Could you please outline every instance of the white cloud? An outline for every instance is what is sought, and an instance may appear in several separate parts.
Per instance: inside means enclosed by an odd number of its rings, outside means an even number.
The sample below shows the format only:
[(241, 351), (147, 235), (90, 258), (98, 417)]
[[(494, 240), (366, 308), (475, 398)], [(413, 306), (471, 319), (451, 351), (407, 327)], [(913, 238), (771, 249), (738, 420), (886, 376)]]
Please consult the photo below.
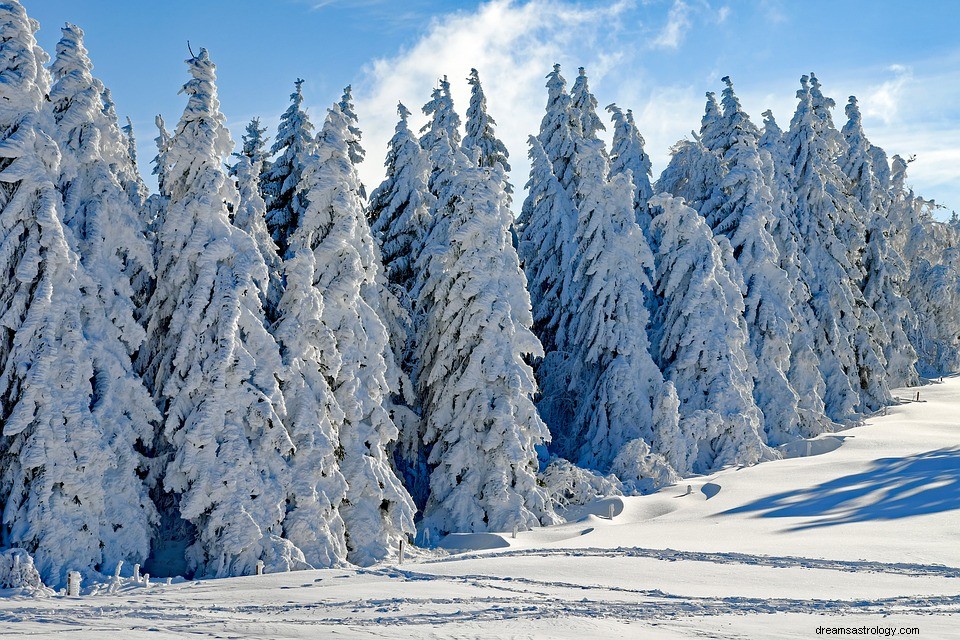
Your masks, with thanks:
[(651, 46), (655, 48), (663, 48), (674, 49), (678, 48), (691, 25), (690, 8), (683, 0), (675, 0), (669, 12), (667, 23), (657, 36), (651, 42)]
[(498, 122), (497, 132), (511, 152), (512, 181), (522, 188), (529, 168), (526, 157), (527, 136), (538, 131), (546, 98), (545, 77), (555, 62), (561, 63), (569, 86), (576, 76), (577, 66), (587, 66), (593, 89), (602, 83), (604, 77), (623, 57), (612, 36), (617, 19), (633, 3), (621, 1), (605, 7), (589, 8), (563, 2), (536, 0), (522, 4), (508, 0), (495, 0), (470, 11), (463, 11), (436, 18), (417, 42), (390, 58), (376, 60), (367, 67), (362, 80), (354, 85), (368, 159), (361, 168), (361, 178), (372, 187), (383, 179), (382, 158), (396, 122), (396, 104), (401, 100), (415, 115), (410, 125), (417, 128), (425, 121), (420, 115), (420, 106), (427, 101), (439, 77), (445, 74), (450, 77), (456, 108), (462, 117), (469, 100), (469, 88), (465, 80), (472, 66), (478, 69), (488, 100), (489, 111)]
[(892, 73), (893, 77), (872, 88), (863, 100), (864, 104), (864, 115), (880, 118), (884, 123), (888, 125), (896, 121), (899, 114), (900, 108), (905, 92), (913, 77), (912, 69), (907, 66), (896, 64), (887, 68), (888, 72)]

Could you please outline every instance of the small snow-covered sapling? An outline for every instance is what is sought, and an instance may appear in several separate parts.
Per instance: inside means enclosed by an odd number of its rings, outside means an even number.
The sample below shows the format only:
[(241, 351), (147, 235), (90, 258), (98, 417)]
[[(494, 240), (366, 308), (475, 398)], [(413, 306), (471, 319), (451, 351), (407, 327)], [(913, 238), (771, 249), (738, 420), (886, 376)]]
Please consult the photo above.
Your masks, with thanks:
[(259, 575), (257, 576), (263, 575), (264, 571), (264, 561), (262, 560), (258, 560), (256, 566), (256, 575)]

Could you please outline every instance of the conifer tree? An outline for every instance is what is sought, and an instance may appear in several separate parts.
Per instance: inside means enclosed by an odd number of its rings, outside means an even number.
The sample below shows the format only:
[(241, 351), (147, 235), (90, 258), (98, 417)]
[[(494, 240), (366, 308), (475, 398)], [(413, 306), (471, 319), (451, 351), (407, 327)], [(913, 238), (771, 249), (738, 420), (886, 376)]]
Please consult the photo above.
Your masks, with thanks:
[(133, 124), (129, 116), (126, 119), (126, 123), (121, 129), (126, 143), (127, 159), (133, 179), (126, 187), (131, 189), (127, 191), (127, 194), (136, 205), (143, 206), (149, 196), (149, 191), (143, 180), (138, 166), (137, 149), (137, 144)]
[(791, 286), (791, 307), (795, 312), (797, 323), (790, 344), (791, 353), (788, 379), (798, 396), (798, 418), (802, 437), (812, 437), (831, 428), (834, 423), (826, 417), (824, 404), (825, 386), (819, 367), (819, 359), (814, 349), (814, 339), (817, 323), (811, 303), (810, 284), (813, 280), (812, 266), (802, 249), (803, 241), (795, 223), (796, 197), (793, 190), (793, 168), (788, 159), (784, 136), (770, 110), (764, 113), (764, 129), (758, 144), (766, 184), (771, 190), (773, 219), (770, 229), (778, 250), (780, 266), (786, 273)]
[(659, 364), (666, 378), (673, 382), (681, 403), (681, 419), (687, 448), (683, 459), (675, 455), (673, 461), (680, 473), (701, 472), (731, 464), (750, 464), (773, 455), (764, 443), (761, 415), (753, 400), (753, 384), (747, 356), (748, 336), (743, 317), (744, 307), (742, 294), (725, 267), (721, 251), (704, 219), (678, 199), (664, 194), (655, 197), (650, 203), (661, 210), (653, 220), (652, 235), (657, 272), (657, 308), (652, 339)]
[[(341, 110), (348, 121), (349, 138), (348, 143), (351, 162), (356, 166), (363, 162), (366, 152), (361, 145), (362, 133), (359, 127), (359, 120), (355, 111), (352, 93), (352, 85), (347, 85), (343, 90), (343, 94), (338, 104)], [(367, 196), (366, 187), (361, 182), (360, 187), (360, 194), (362, 199), (366, 200)]]
[(281, 116), (277, 134), (269, 152), (270, 157), (276, 157), (261, 177), (261, 189), (267, 208), (267, 224), (282, 257), (286, 251), (288, 237), (297, 227), (300, 215), (305, 205), (300, 198), (298, 187), (301, 181), (305, 158), (314, 151), (313, 126), (303, 108), (302, 79), (297, 79), (289, 108)]
[(141, 369), (166, 419), (156, 447), (166, 461), (161, 488), (176, 498), (172, 505), (196, 532), (187, 552), (187, 564), (197, 575), (222, 576), (251, 574), (260, 559), (272, 572), (305, 566), (302, 553), (281, 534), (285, 499), (286, 457), (295, 449), (281, 420), (283, 403), (276, 377), (282, 366), (278, 346), (265, 328), (258, 292), (267, 278), (266, 267), (251, 237), (229, 222), (227, 203), (237, 203), (237, 191), (225, 174), (223, 163), (233, 146), (216, 98), (215, 67), (204, 48), (187, 62), (192, 79), (183, 86), (189, 100), (167, 151), (169, 202), (157, 232), (159, 251), (157, 286), (148, 306), (147, 340), (140, 352)]
[[(875, 314), (867, 314), (861, 323), (867, 322), (874, 334), (873, 339), (883, 347), (886, 377), (892, 386), (906, 386), (919, 382), (915, 369), (917, 355), (905, 332), (911, 312), (908, 301), (901, 295), (902, 287), (907, 277), (905, 262), (889, 240), (890, 226), (884, 210), (886, 190), (874, 170), (874, 160), (878, 161), (882, 176), (887, 173), (885, 156), (881, 150), (868, 142), (862, 128), (862, 120), (856, 97), (851, 96), (845, 109), (848, 120), (841, 131), (847, 144), (847, 152), (843, 159), (842, 169), (850, 182), (852, 193), (860, 203), (865, 220), (865, 252), (863, 257), (864, 277), (861, 286), (866, 303)], [(874, 398), (874, 404), (882, 404), (886, 397)]]
[(578, 76), (571, 90), (571, 108), (573, 115), (579, 122), (579, 129), (582, 136), (588, 140), (598, 140), (598, 131), (605, 131), (605, 126), (597, 113), (598, 101), (590, 91), (587, 76), (584, 67), (579, 67)]
[(359, 182), (350, 155), (350, 121), (338, 104), (330, 109), (316, 143), (316, 154), (309, 158), (303, 174), (302, 194), (307, 204), (300, 222), (298, 246), (312, 249), (316, 260), (314, 283), (323, 297), (323, 322), (330, 328), (342, 361), (330, 387), (345, 416), (339, 432), (340, 468), (347, 483), (346, 498), (339, 511), (345, 523), (348, 560), (366, 566), (392, 555), (403, 537), (413, 533), (413, 503), (391, 466), (387, 456), (387, 445), (398, 437), (397, 429), (389, 414), (389, 387), (387, 377), (392, 358), (387, 331), (378, 314), (376, 253), (359, 194)]
[(726, 198), (716, 215), (713, 231), (728, 238), (743, 279), (745, 318), (756, 363), (754, 396), (764, 418), (764, 427), (771, 443), (780, 444), (800, 435), (798, 408), (799, 398), (788, 379), (792, 337), (799, 325), (792, 309), (792, 293), (787, 273), (781, 268), (778, 249), (770, 231), (773, 224), (772, 195), (764, 180), (758, 145), (760, 134), (741, 107), (729, 77), (724, 77), (726, 85), (722, 98), (723, 112), (717, 143), (726, 171), (720, 186)]
[(285, 421), (295, 448), (290, 457), (287, 490), (287, 511), (283, 524), (285, 536), (302, 550), (306, 561), (315, 568), (335, 566), (345, 562), (347, 554), (345, 527), (340, 511), (346, 497), (347, 485), (339, 466), (343, 453), (340, 441), (340, 431), (344, 422), (344, 413), (337, 402), (332, 387), (336, 382), (342, 363), (333, 332), (324, 320), (324, 299), (318, 287), (317, 258), (310, 243), (316, 230), (302, 225), (290, 238), (290, 247), (282, 266), (285, 277), (283, 295), (278, 304), (278, 318), (274, 332), (280, 344), (284, 367), (279, 376), (286, 410)]
[[(147, 554), (154, 510), (136, 473), (141, 460), (134, 450), (137, 426), (129, 424), (143, 417), (135, 398), (118, 398), (115, 390), (124, 383), (107, 388), (117, 370), (104, 371), (98, 366), (112, 355), (127, 354), (115, 336), (87, 335), (92, 280), (72, 247), (78, 242), (63, 222), (62, 200), (55, 184), (62, 160), (56, 144), (42, 129), (44, 96), (49, 93), (48, 76), (42, 66), (47, 58), (34, 41), (35, 24), (16, 1), (0, 5), (0, 138), (0, 257), (4, 278), (0, 285), (0, 317), (4, 318), (0, 348), (0, 501), (3, 505), (0, 545), (23, 548), (33, 555), (46, 585), (64, 585), (67, 570), (79, 570), (89, 576), (121, 558), (140, 562)], [(99, 115), (99, 93), (86, 95)], [(95, 138), (85, 147), (96, 154)], [(118, 408), (131, 410), (128, 415), (113, 413)], [(129, 399), (131, 407), (117, 406)], [(118, 417), (118, 425), (106, 422)]]
[(560, 64), (555, 64), (551, 73), (546, 76), (548, 93), (546, 112), (541, 122), (540, 130), (537, 137), (553, 166), (553, 173), (568, 192), (572, 195), (575, 189), (575, 171), (573, 164), (576, 139), (582, 136), (581, 122), (572, 109), (570, 96), (566, 90), (566, 81), (560, 73)]
[(165, 196), (169, 195), (166, 185), (167, 174), (169, 169), (167, 155), (170, 145), (171, 137), (165, 126), (165, 122), (160, 114), (155, 117), (155, 122), (158, 132), (158, 136), (154, 139), (157, 149), (157, 154), (152, 161), (154, 166), (152, 173), (157, 176), (158, 187), (160, 195)]
[(614, 126), (610, 164), (611, 176), (623, 174), (630, 170), (634, 189), (633, 199), (637, 222), (644, 234), (649, 234), (649, 226), (652, 219), (647, 203), (653, 192), (650, 180), (652, 173), (652, 163), (644, 148), (645, 141), (637, 128), (632, 111), (628, 109), (626, 114), (614, 103), (605, 108), (611, 114)]
[(576, 401), (570, 387), (573, 360), (570, 348), (569, 329), (574, 308), (572, 300), (572, 254), (574, 247), (572, 240), (578, 214), (570, 196), (553, 173), (553, 167), (538, 139), (532, 135), (529, 139), (531, 168), (528, 191), (519, 221), (519, 253), (527, 279), (532, 305), (534, 330), (544, 348), (545, 356), (536, 368), (540, 389), (538, 408), (543, 418), (554, 433), (566, 433), (574, 422)]
[[(459, 128), (461, 123), (459, 116), (455, 111), (449, 83), (445, 75), (439, 82), (438, 86), (432, 91), (431, 98), (422, 108), (422, 112), (430, 119), (420, 130), (420, 144), (430, 162), (431, 170), (429, 181), (430, 191), (436, 196), (439, 190), (434, 181), (441, 170), (441, 165), (451, 162), (449, 158), (444, 156), (445, 150), (447, 146), (459, 147), (461, 140)], [(440, 141), (444, 136), (450, 144), (442, 145)]]
[(430, 493), (424, 516), (424, 526), (441, 531), (504, 531), (516, 526), (524, 528), (555, 521), (547, 494), (537, 485), (537, 447), (548, 438), (547, 429), (537, 414), (532, 397), (536, 390), (532, 369), (524, 362), (524, 356), (541, 354), (540, 345), (530, 329), (532, 321), (524, 279), (509, 234), (511, 218), (502, 186), (502, 168), (478, 168), (442, 134), (437, 143), (443, 155), (454, 160), (437, 179), (440, 195), (437, 218), (417, 264), (425, 279), (418, 290), (418, 305), (427, 314), (419, 328), (418, 351), (421, 370), (418, 379), (427, 427), (426, 440), (432, 447), (429, 460), (431, 466)]
[[(268, 128), (260, 126), (260, 120), (257, 116), (247, 123), (242, 139), (241, 150), (231, 155), (237, 157), (244, 156), (248, 158), (252, 164), (261, 163), (261, 174), (269, 168), (269, 162), (266, 156), (265, 149), (269, 138), (264, 135)], [(230, 175), (235, 175), (235, 171), (231, 169)]]
[(266, 205), (260, 194), (259, 187), (259, 176), (262, 175), (260, 155), (254, 151), (251, 156), (241, 152), (237, 161), (230, 169), (230, 173), (235, 176), (239, 200), (233, 215), (233, 224), (247, 233), (252, 239), (267, 269), (268, 279), (261, 284), (260, 297), (267, 323), (270, 325), (277, 320), (277, 309), (283, 287), (281, 270), (281, 261), (276, 245), (271, 236), (266, 224)]
[[(422, 240), (429, 228), (431, 207), (434, 199), (427, 186), (429, 171), (427, 160), (407, 122), (410, 112), (400, 103), (398, 109), (400, 118), (390, 141), (385, 162), (386, 178), (371, 194), (368, 214), (382, 259), (386, 288), (395, 304), (385, 309), (384, 320), (390, 333), (390, 343), (394, 359), (402, 371), (401, 387), (393, 393), (393, 403), (407, 406), (416, 414), (419, 410), (419, 403), (410, 377), (414, 374), (413, 354), (414, 332), (413, 290), (416, 282), (415, 264)], [(407, 414), (408, 421), (397, 423), (400, 432), (394, 454), (394, 462), (417, 506), (421, 508), (425, 505), (429, 479), (422, 439), (422, 423), (418, 415)]]
[(789, 156), (794, 166), (794, 189), (797, 195), (796, 218), (807, 258), (813, 266), (814, 278), (810, 285), (814, 313), (818, 324), (814, 342), (826, 388), (825, 403), (828, 417), (840, 422), (853, 420), (859, 411), (873, 411), (889, 397), (883, 373), (883, 353), (870, 331), (872, 310), (868, 310), (858, 286), (862, 271), (858, 264), (859, 222), (851, 199), (845, 195), (845, 177), (836, 162), (845, 143), (832, 124), (828, 108), (834, 103), (819, 92), (819, 84), (804, 75), (798, 95), (800, 102), (792, 120), (787, 142)]
[[(476, 69), (472, 69), (467, 80), (471, 87), (471, 96), (469, 106), (466, 113), (466, 135), (463, 139), (462, 146), (469, 156), (474, 152), (478, 154), (479, 166), (491, 168), (499, 163), (505, 173), (510, 171), (511, 167), (508, 160), (509, 154), (504, 144), (496, 135), (495, 128), (496, 122), (487, 111), (486, 98)], [(509, 194), (513, 194), (513, 187), (508, 180), (505, 184), (505, 191)]]
[[(599, 140), (586, 140), (577, 157), (579, 215), (575, 236), (579, 257), (573, 276), (575, 314), (572, 323), (572, 344), (576, 345), (570, 391), (579, 399), (574, 428), (564, 436), (572, 442), (562, 448), (573, 454), (570, 458), (587, 467), (607, 471), (618, 456), (634, 439), (650, 443), (660, 439), (655, 430), (678, 431), (678, 414), (657, 415), (658, 400), (663, 391), (663, 377), (651, 357), (647, 333), (648, 315), (645, 298), (652, 297), (652, 285), (642, 265), (652, 265), (653, 259), (643, 235), (635, 221), (630, 174), (622, 174), (608, 180), (609, 166)], [(641, 482), (644, 478), (621, 477), (622, 481)], [(664, 433), (663, 441), (677, 436)], [(649, 455), (649, 448), (642, 447), (643, 455)]]

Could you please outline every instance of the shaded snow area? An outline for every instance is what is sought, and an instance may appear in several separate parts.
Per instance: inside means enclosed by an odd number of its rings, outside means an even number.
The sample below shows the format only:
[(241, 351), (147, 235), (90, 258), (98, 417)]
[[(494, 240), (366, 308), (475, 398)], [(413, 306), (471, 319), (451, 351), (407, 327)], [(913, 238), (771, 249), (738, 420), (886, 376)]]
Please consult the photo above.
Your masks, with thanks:
[(530, 531), (450, 536), (434, 551), (416, 551), (402, 565), (388, 564), (366, 569), (334, 569), (144, 586), (125, 578), (119, 586), (83, 587), (81, 597), (13, 595), (0, 599), (0, 637), (132, 638), (231, 637), (277, 638), (364, 637), (413, 638), (437, 637), (812, 638), (818, 627), (919, 628), (919, 638), (958, 638), (960, 614), (960, 377), (925, 387), (896, 392), (905, 401), (862, 425), (794, 448), (784, 459), (687, 479), (649, 496), (608, 498), (587, 506), (563, 524)]

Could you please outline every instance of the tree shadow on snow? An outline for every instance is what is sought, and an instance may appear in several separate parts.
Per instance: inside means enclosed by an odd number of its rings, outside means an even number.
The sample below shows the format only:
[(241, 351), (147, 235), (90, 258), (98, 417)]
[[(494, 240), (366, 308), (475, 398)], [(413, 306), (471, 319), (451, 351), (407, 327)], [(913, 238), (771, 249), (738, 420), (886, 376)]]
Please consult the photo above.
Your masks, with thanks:
[(890, 520), (960, 509), (960, 447), (937, 450), (902, 458), (886, 458), (875, 461), (870, 469), (864, 472), (835, 479), (807, 489), (785, 492), (762, 498), (722, 513), (727, 514), (758, 512), (763, 517), (806, 517), (815, 519), (788, 529), (793, 531), (875, 520)]

